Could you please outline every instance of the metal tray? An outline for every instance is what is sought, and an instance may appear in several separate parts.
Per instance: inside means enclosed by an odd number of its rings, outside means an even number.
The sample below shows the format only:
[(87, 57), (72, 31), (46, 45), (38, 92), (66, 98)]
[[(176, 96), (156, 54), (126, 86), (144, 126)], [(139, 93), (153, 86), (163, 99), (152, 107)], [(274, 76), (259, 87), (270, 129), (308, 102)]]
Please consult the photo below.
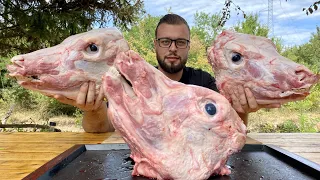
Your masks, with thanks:
[[(97, 180), (101, 179), (108, 180), (145, 180), (149, 178), (131, 176), (134, 163), (130, 157), (130, 150), (126, 144), (98, 144), (96, 145), (76, 145), (45, 164), (24, 178), (25, 179), (66, 179), (71, 180), (92, 179)], [(282, 149), (275, 146), (267, 145), (246, 144), (240, 152), (231, 156), (228, 160), (227, 164), (231, 169), (232, 173), (228, 176), (214, 176), (209, 178), (216, 180), (228, 180), (233, 179), (242, 180), (299, 180), (320, 179), (320, 165), (307, 160), (299, 156)]]

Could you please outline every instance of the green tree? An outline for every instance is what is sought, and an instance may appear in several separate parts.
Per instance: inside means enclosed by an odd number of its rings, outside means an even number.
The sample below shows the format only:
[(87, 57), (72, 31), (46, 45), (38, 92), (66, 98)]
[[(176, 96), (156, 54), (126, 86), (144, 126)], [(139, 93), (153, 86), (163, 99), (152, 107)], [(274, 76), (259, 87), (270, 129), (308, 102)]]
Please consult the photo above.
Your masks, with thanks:
[(11, 87), (13, 83), (14, 84), (15, 84), (15, 80), (13, 78), (9, 78), (7, 72), (6, 65), (9, 64), (10, 60), (7, 58), (2, 58), (4, 59), (0, 59), (0, 99), (2, 99), (3, 92), (2, 92), (5, 87)]
[(299, 46), (295, 46), (286, 50), (283, 54), (285, 56), (291, 59), (296, 62), (306, 65), (315, 71), (320, 71), (320, 65), (319, 61), (320, 57), (320, 29), (319, 27), (315, 28), (317, 29), (316, 33), (312, 33), (312, 35), (309, 41), (309, 42)]
[(211, 67), (208, 63), (208, 61), (206, 55), (206, 51), (208, 47), (212, 45), (212, 43), (217, 35), (219, 34), (223, 27), (220, 25), (221, 21), (221, 16), (217, 14), (210, 14), (202, 12), (197, 12), (194, 16), (194, 25), (191, 29), (191, 39), (189, 55), (187, 66), (193, 67), (197, 69), (201, 69), (208, 72), (208, 73), (213, 74)]
[(187, 63), (187, 66), (203, 70), (211, 74), (213, 74), (212, 68), (211, 67), (208, 63), (206, 52), (207, 47), (202, 41), (196, 34), (192, 34), (191, 36), (191, 40), (190, 47), (189, 55)]
[(194, 24), (195, 24), (191, 29), (191, 35), (194, 36), (198, 36), (199, 40), (201, 40), (203, 42), (206, 47), (210, 46), (213, 41), (219, 32), (222, 28), (219, 24), (219, 22), (221, 18), (221, 16), (217, 14), (209, 14), (202, 12), (196, 12), (196, 13), (194, 16)]
[(250, 34), (258, 36), (267, 37), (269, 31), (267, 26), (261, 24), (258, 19), (258, 15), (257, 14), (253, 15), (251, 14), (247, 16), (243, 22), (238, 22), (238, 24), (233, 27), (235, 31), (242, 33)]
[[(249, 13), (243, 22), (238, 22), (238, 24), (233, 27), (235, 31), (242, 33), (255, 35), (257, 36), (268, 37), (269, 30), (267, 26), (266, 25), (262, 25), (259, 21), (258, 15), (256, 14), (254, 15)], [(271, 39), (274, 43), (276, 46), (278, 52), (281, 53), (283, 50), (284, 49), (282, 40), (280, 38), (272, 37), (271, 38)]]
[(0, 56), (7, 56), (13, 52), (20, 54), (30, 52), (42, 48), (55, 45), (59, 43), (68, 36), (89, 30), (94, 26), (97, 27), (105, 27), (108, 25), (112, 24), (119, 27), (129, 27), (136, 21), (139, 15), (143, 12), (143, 2), (138, 0), (131, 0), (127, 1), (119, 0), (112, 1), (100, 0), (93, 0), (89, 1), (85, 0), (52, 0), (48, 1), (40, 0), (0, 0)]
[(125, 38), (128, 42), (130, 46), (130, 50), (131, 49), (137, 52), (149, 63), (156, 66), (157, 62), (156, 57), (154, 49), (153, 41), (155, 38), (155, 31), (157, 24), (159, 21), (161, 17), (157, 16), (145, 15), (133, 26), (129, 29), (123, 33)]

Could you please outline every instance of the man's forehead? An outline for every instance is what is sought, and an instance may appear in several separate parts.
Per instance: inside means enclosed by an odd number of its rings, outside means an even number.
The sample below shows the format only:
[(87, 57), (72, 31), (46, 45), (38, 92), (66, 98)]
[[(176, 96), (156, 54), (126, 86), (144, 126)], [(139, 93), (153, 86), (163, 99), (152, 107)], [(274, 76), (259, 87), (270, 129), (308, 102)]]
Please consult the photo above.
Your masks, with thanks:
[(176, 39), (178, 38), (189, 39), (189, 32), (187, 26), (184, 24), (172, 24), (162, 23), (164, 24), (160, 24), (157, 30), (157, 38), (171, 38)]

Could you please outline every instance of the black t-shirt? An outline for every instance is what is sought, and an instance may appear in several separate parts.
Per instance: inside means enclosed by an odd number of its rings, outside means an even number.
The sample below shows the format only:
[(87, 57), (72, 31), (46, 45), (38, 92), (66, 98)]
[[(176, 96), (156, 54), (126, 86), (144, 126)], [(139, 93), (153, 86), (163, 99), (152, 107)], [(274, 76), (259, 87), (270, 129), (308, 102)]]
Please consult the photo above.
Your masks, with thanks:
[(195, 69), (190, 67), (185, 67), (183, 70), (183, 74), (179, 82), (186, 84), (189, 84), (196, 85), (208, 88), (217, 92), (219, 92), (215, 82), (216, 82), (214, 78), (208, 73), (199, 69)]

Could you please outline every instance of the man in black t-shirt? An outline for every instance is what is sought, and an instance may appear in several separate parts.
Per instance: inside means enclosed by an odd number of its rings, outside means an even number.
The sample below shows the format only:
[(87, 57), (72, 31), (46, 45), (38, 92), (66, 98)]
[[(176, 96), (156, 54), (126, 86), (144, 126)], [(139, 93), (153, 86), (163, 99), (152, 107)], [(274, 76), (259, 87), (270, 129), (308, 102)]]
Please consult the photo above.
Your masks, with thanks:
[[(159, 64), (158, 69), (168, 77), (173, 80), (175, 80), (187, 84), (192, 84), (201, 86), (209, 88), (218, 92), (218, 90), (215, 83), (215, 79), (209, 74), (201, 70), (196, 70), (189, 67), (185, 67), (187, 62), (190, 45), (190, 29), (187, 23), (183, 18), (178, 15), (174, 14), (168, 14), (161, 18), (156, 29), (155, 34), (154, 47), (155, 47), (158, 64)], [(235, 94), (231, 95), (232, 99), (232, 105), (244, 122), (247, 125), (248, 113), (253, 112), (259, 109), (259, 107), (254, 97), (249, 89), (245, 89), (242, 87), (235, 87)]]
[[(158, 62), (158, 69), (168, 77), (173, 80), (188, 84), (196, 85), (208, 88), (218, 92), (215, 82), (215, 79), (208, 73), (201, 70), (196, 70), (190, 67), (185, 67), (188, 57), (190, 46), (190, 30), (186, 21), (178, 15), (172, 14), (167, 14), (160, 20), (155, 31), (154, 45)], [(92, 82), (82, 85), (76, 101), (67, 99), (61, 96), (55, 96), (55, 98), (64, 103), (76, 106), (84, 111), (84, 114), (82, 122), (83, 127), (86, 132), (104, 132), (113, 131), (114, 129), (107, 116), (107, 106), (99, 100), (95, 99), (95, 84)], [(235, 93), (231, 95), (233, 108), (234, 108), (242, 119), (246, 125), (249, 112), (254, 112), (260, 108), (250, 90), (242, 87), (235, 87), (234, 91)]]
[[(184, 67), (181, 79), (177, 82), (180, 82), (186, 84), (195, 85), (204, 87), (208, 88), (217, 92), (219, 92), (215, 82), (215, 78), (214, 78), (208, 73), (199, 69), (195, 69), (191, 67)], [(155, 68), (159, 69), (157, 65)]]
[(156, 55), (158, 63), (158, 69), (167, 76), (171, 79), (187, 84), (197, 85), (209, 88), (213, 90), (218, 91), (215, 83), (215, 79), (208, 73), (201, 70), (196, 70), (190, 67), (185, 67), (187, 62), (190, 45), (190, 31), (189, 27), (187, 23), (183, 18), (178, 15), (174, 14), (168, 14), (161, 18), (156, 28), (155, 33), (154, 48), (155, 46)]

